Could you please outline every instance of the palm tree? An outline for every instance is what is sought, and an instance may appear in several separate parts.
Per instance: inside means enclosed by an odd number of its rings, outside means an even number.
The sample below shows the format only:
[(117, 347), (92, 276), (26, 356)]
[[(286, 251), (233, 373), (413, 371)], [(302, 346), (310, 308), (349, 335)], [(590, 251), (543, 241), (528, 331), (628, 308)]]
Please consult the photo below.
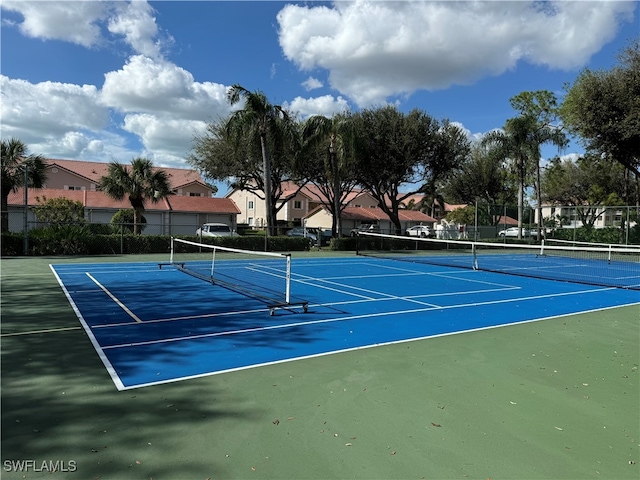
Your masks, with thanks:
[(511, 159), (513, 168), (518, 180), (518, 239), (522, 238), (522, 222), (524, 210), (524, 190), (529, 184), (528, 180), (531, 172), (531, 163), (533, 159), (539, 160), (539, 145), (534, 145), (531, 136), (534, 126), (531, 117), (520, 116), (507, 120), (502, 131), (496, 130), (486, 134), (482, 141), (483, 145), (491, 145), (496, 149), (496, 153), (506, 159)]
[(8, 197), (10, 192), (15, 192), (18, 188), (23, 187), (42, 188), (46, 180), (46, 164), (43, 157), (39, 155), (28, 155), (26, 145), (18, 139), (13, 138), (9, 140), (1, 142), (1, 164), (0, 168), (1, 184), (0, 206), (1, 212), (1, 224), (0, 231), (4, 232), (8, 231)]
[(325, 179), (319, 186), (327, 195), (332, 205), (328, 205), (332, 214), (332, 235), (339, 238), (341, 234), (341, 214), (343, 207), (342, 198), (356, 187), (356, 180), (350, 175), (354, 152), (354, 144), (355, 134), (350, 115), (346, 114), (337, 114), (330, 119), (321, 115), (313, 116), (306, 120), (302, 135), (306, 147), (320, 147), (327, 153), (323, 160), (323, 167), (317, 179)]
[(271, 104), (264, 93), (258, 91), (251, 92), (236, 83), (227, 91), (227, 98), (232, 106), (244, 99), (244, 105), (242, 109), (234, 112), (229, 119), (227, 126), (230, 136), (238, 141), (251, 141), (258, 136), (263, 164), (263, 176), (267, 226), (266, 232), (269, 236), (276, 225), (276, 211), (274, 207), (271, 174), (271, 160), (268, 148), (268, 141), (270, 136), (283, 134), (287, 137), (286, 126), (290, 124), (288, 113), (280, 106)]
[(134, 234), (140, 234), (141, 220), (147, 199), (156, 203), (172, 194), (168, 177), (165, 171), (160, 169), (154, 169), (152, 161), (145, 158), (136, 158), (131, 161), (131, 169), (117, 162), (111, 162), (108, 167), (108, 173), (100, 179), (100, 189), (109, 196), (117, 200), (121, 200), (127, 195), (134, 212)]
[(538, 238), (540, 238), (541, 231), (541, 206), (540, 167), (541, 145), (549, 143), (561, 148), (565, 146), (567, 142), (566, 138), (562, 130), (547, 123), (541, 123), (534, 115), (523, 115), (507, 120), (503, 131), (492, 131), (483, 138), (483, 144), (491, 144), (497, 149), (497, 153), (504, 158), (509, 158), (514, 162), (514, 166), (518, 180), (518, 238), (521, 238), (522, 228), (522, 221), (524, 206), (524, 189), (532, 183), (528, 180), (535, 174), (534, 184), (538, 206)]

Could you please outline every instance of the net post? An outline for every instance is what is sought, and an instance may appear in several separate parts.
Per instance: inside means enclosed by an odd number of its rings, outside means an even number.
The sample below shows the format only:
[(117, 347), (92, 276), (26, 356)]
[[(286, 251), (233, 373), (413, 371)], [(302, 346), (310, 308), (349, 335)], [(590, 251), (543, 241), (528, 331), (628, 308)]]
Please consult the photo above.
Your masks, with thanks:
[(210, 276), (213, 280), (215, 268), (215, 258), (216, 250), (215, 245), (214, 248), (212, 250), (212, 260), (211, 267)]
[(473, 270), (479, 270), (478, 265), (477, 252), (477, 248), (476, 243), (472, 243), (472, 247), (473, 265)]
[(610, 244), (608, 248), (608, 263), (611, 263), (612, 257), (612, 245)]
[(286, 282), (285, 289), (285, 300), (286, 304), (290, 304), (290, 292), (291, 270), (291, 254), (287, 254), (286, 257), (286, 267), (285, 284)]
[(170, 258), (169, 263), (172, 264), (173, 264), (174, 254), (174, 238), (175, 237), (171, 236), (170, 243)]
[(540, 256), (544, 256), (545, 239), (543, 238), (541, 241), (541, 243)]

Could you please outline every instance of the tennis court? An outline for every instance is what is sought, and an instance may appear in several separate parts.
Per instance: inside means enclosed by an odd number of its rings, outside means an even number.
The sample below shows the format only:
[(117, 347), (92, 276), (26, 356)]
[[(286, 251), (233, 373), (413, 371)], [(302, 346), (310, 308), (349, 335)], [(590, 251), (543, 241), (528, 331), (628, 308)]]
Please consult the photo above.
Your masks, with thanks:
[[(441, 478), (508, 479), (638, 479), (640, 436), (637, 415), (640, 356), (640, 313), (638, 291), (545, 280), (325, 251), (294, 253), (291, 262), (291, 308), (277, 308), (271, 317), (268, 301), (232, 291), (158, 262), (167, 262), (167, 255), (88, 257), (12, 258), (2, 260), (2, 478), (198, 479), (215, 478), (311, 479), (342, 478), (373, 479)], [(304, 314), (300, 300), (309, 302)]]
[[(347, 351), (528, 322), (585, 312), (593, 312), (640, 303), (640, 293), (636, 290), (539, 279), (437, 265), (397, 261), (387, 258), (358, 257), (325, 259), (292, 259), (288, 270), (269, 259), (258, 258), (217, 260), (217, 271), (237, 282), (220, 284), (206, 281), (206, 274), (186, 275), (180, 262), (164, 266), (157, 263), (63, 264), (51, 267), (117, 388), (123, 390)], [(640, 265), (624, 271), (624, 281), (632, 285), (640, 285)], [(589, 276), (589, 265), (582, 259), (576, 269)], [(517, 268), (532, 270), (533, 266), (520, 256)], [(286, 287), (287, 301), (278, 303), (268, 299), (284, 293)], [(209, 260), (200, 262), (204, 271), (211, 267)], [(290, 276), (290, 286), (277, 286)], [(276, 292), (266, 297), (269, 290)]]

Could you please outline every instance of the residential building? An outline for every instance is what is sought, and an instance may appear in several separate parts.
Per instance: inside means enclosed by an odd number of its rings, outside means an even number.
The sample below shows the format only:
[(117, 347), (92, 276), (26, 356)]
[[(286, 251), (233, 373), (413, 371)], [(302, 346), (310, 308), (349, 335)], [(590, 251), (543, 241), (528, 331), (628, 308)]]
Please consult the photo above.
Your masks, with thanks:
[[(278, 212), (277, 221), (293, 225), (299, 225), (305, 222), (307, 226), (325, 229), (330, 229), (332, 225), (332, 217), (330, 211), (323, 204), (324, 195), (314, 184), (307, 184), (301, 188), (292, 182), (286, 182), (282, 185), (283, 193), (278, 206), (282, 206)], [(344, 200), (346, 206), (341, 216), (342, 220), (342, 230), (344, 234), (364, 223), (375, 223), (379, 225), (382, 231), (392, 231), (394, 228), (388, 216), (379, 208), (378, 201), (368, 192), (358, 189), (350, 193)], [(226, 196), (234, 201), (240, 211), (238, 218), (238, 223), (258, 227), (266, 226), (265, 202), (254, 193), (233, 188)], [(435, 219), (419, 211), (402, 209), (400, 218), (403, 230), (413, 225), (422, 224), (433, 226)]]
[[(591, 219), (595, 219), (593, 224), (594, 228), (618, 227), (624, 222), (632, 222), (630, 213), (632, 207), (621, 207), (617, 206), (613, 207), (603, 206), (582, 206), (583, 211), (588, 212)], [(564, 228), (580, 228), (583, 224), (578, 214), (576, 206), (570, 206), (548, 205), (542, 205), (542, 219), (552, 218), (558, 222), (561, 221)], [(538, 210), (535, 208), (535, 221), (537, 224)]]
[[(172, 168), (162, 168), (168, 175), (173, 195), (154, 203), (148, 202), (144, 213), (147, 223), (144, 234), (174, 234), (191, 235), (202, 223), (215, 222), (226, 223), (233, 229), (237, 229), (237, 216), (240, 212), (233, 200), (226, 198), (214, 198), (212, 190), (195, 170)], [(127, 198), (119, 201), (107, 196), (98, 189), (100, 178), (107, 174), (108, 164), (104, 163), (70, 160), (46, 159), (47, 167), (47, 179), (44, 189), (28, 189), (28, 206), (32, 207), (46, 199), (62, 197), (81, 202), (85, 209), (85, 220), (95, 223), (108, 223), (118, 210), (132, 208)], [(11, 231), (22, 231), (24, 223), (24, 188), (9, 194), (8, 204), (9, 216), (9, 227)], [(27, 209), (27, 223), (33, 228), (36, 219), (32, 209)]]

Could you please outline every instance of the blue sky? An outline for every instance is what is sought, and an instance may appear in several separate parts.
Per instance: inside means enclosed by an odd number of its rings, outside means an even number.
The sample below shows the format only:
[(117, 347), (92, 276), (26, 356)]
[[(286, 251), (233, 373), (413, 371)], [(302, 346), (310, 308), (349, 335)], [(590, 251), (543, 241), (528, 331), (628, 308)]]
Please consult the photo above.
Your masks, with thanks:
[[(509, 106), (509, 97), (526, 90), (551, 90), (562, 100), (563, 84), (572, 83), (583, 68), (606, 69), (617, 63), (616, 55), (640, 34), (637, 2), (513, 2), (399, 1), (285, 2), (215, 1), (107, 2), (3, 0), (1, 39), (2, 138), (19, 137), (32, 151), (53, 158), (127, 162), (137, 156), (147, 156), (160, 166), (185, 167), (193, 136), (203, 131), (207, 122), (231, 112), (224, 93), (234, 83), (266, 93), (269, 99), (298, 113), (301, 118), (391, 103), (406, 111), (418, 107), (434, 117), (458, 122), (474, 140), (517, 114)], [(580, 153), (580, 146), (575, 142), (565, 154)], [(546, 149), (543, 156), (551, 157), (558, 152)]]

